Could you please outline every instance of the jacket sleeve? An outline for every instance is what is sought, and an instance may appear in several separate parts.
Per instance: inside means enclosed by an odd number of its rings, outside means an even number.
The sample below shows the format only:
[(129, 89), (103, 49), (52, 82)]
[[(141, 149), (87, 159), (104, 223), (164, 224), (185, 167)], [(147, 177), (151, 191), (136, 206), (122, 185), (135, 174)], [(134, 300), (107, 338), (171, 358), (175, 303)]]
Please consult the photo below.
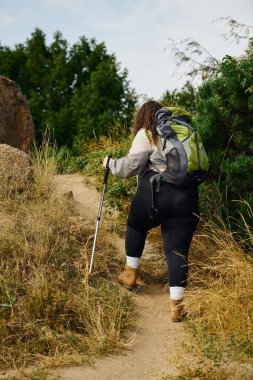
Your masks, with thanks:
[(144, 129), (141, 129), (136, 135), (132, 143), (132, 145), (127, 155), (127, 156), (117, 159), (111, 159), (109, 163), (110, 170), (115, 177), (122, 178), (132, 177), (133, 176), (138, 175), (143, 172), (148, 162), (151, 151), (151, 144), (148, 138)]

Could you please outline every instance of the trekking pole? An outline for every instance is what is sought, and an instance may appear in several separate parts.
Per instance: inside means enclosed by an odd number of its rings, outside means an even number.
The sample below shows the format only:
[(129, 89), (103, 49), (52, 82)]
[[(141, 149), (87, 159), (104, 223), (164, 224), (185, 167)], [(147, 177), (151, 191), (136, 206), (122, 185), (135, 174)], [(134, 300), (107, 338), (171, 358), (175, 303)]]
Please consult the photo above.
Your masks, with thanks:
[(111, 158), (111, 156), (109, 155), (107, 160), (104, 177), (104, 182), (102, 192), (102, 194), (99, 207), (97, 219), (96, 226), (95, 234), (93, 244), (92, 253), (89, 270), (88, 274), (90, 275), (92, 270), (93, 261), (94, 257), (96, 244), (98, 232), (101, 216), (103, 203), (105, 191), (107, 183), (110, 170), (109, 167), (109, 162)]

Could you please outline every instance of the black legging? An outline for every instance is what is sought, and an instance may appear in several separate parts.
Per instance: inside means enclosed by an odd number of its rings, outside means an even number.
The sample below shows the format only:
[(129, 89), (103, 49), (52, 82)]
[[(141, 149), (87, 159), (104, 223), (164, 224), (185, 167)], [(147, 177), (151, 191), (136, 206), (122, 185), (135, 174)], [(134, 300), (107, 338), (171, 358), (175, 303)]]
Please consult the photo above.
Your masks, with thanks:
[(155, 194), (155, 201), (158, 211), (157, 213), (152, 210), (152, 203), (151, 186), (149, 179), (155, 172), (148, 172), (139, 182), (137, 191), (132, 201), (127, 224), (126, 239), (126, 255), (133, 257), (141, 257), (144, 248), (147, 232), (154, 227), (161, 225), (164, 249), (168, 264), (168, 272), (169, 286), (178, 286), (185, 287), (188, 273), (188, 253), (191, 241), (198, 222), (198, 190), (197, 186), (185, 187), (180, 187), (172, 185), (168, 183), (161, 183), (160, 192)]

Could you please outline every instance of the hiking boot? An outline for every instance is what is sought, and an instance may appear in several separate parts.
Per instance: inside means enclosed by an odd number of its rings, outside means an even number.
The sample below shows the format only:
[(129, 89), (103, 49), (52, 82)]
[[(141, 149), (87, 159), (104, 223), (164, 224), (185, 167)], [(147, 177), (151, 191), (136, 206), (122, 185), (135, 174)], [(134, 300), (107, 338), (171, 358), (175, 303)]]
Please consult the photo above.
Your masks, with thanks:
[(171, 318), (173, 322), (181, 322), (182, 320), (186, 315), (186, 313), (183, 306), (183, 299), (179, 300), (172, 300), (171, 298), (170, 302), (171, 312)]
[(138, 269), (130, 267), (126, 265), (124, 272), (123, 272), (117, 277), (120, 284), (130, 290), (134, 289), (136, 287), (136, 283), (138, 276)]

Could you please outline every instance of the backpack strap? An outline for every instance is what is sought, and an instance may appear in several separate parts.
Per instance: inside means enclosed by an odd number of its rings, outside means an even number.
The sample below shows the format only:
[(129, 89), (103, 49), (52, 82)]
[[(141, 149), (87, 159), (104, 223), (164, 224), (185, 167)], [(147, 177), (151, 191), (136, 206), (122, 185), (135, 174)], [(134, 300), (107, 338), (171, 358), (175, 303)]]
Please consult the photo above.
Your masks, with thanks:
[(164, 138), (163, 146), (163, 150), (165, 150), (167, 140), (172, 139), (172, 138), (177, 139), (177, 136), (175, 132), (171, 129), (171, 131), (170, 131), (164, 135), (163, 140)]

